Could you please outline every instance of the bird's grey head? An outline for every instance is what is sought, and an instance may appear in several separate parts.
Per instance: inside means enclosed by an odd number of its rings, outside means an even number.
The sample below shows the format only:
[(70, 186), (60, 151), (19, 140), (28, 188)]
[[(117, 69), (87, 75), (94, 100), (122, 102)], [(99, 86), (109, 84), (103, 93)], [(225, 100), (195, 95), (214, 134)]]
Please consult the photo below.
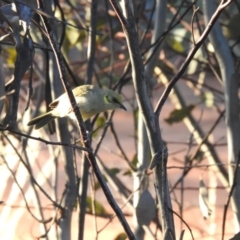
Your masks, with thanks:
[(122, 103), (122, 99), (121, 95), (111, 90), (107, 90), (104, 96), (104, 101), (105, 103), (108, 107), (108, 109), (112, 109), (113, 110), (119, 108), (124, 109), (125, 111), (127, 110), (123, 104)]

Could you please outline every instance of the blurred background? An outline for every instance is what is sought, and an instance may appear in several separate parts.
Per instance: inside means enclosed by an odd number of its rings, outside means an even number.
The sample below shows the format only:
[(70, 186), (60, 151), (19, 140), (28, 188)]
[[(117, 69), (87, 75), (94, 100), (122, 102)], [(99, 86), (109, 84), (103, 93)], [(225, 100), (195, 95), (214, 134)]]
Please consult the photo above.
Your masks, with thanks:
[[(125, 216), (137, 239), (162, 239), (162, 226), (155, 188), (155, 177), (153, 171), (147, 170), (152, 158), (146, 130), (132, 81), (132, 73), (129, 51), (123, 30), (116, 13), (108, 0), (77, 1), (73, 0), (35, 1), (18, 0), (18, 1), (0, 1), (0, 49), (0, 177), (1, 181), (0, 194), (0, 238), (5, 240), (20, 239), (127, 239), (126, 233), (103, 193), (81, 148), (80, 135), (75, 121), (66, 118), (58, 120), (38, 130), (26, 125), (30, 119), (48, 111), (50, 103), (64, 92), (58, 65), (48, 37), (49, 25), (62, 52), (67, 78), (73, 88), (83, 84), (92, 84), (110, 88), (121, 93), (127, 112), (121, 110), (99, 114), (86, 123), (92, 143), (92, 148), (101, 171), (115, 199)], [(147, 80), (148, 95), (154, 110), (172, 78), (178, 78), (160, 113), (159, 124), (164, 144), (168, 150), (167, 170), (177, 239), (229, 239), (239, 232), (240, 213), (239, 190), (240, 181), (238, 172), (240, 143), (239, 98), (238, 89), (239, 85), (240, 29), (240, 1), (223, 1), (231, 4), (217, 8), (222, 1), (158, 0), (133, 0), (133, 6), (136, 28)], [(217, 21), (207, 38), (204, 34), (213, 15)], [(193, 55), (189, 54), (196, 46), (200, 48)], [(186, 70), (181, 72), (183, 65)]]

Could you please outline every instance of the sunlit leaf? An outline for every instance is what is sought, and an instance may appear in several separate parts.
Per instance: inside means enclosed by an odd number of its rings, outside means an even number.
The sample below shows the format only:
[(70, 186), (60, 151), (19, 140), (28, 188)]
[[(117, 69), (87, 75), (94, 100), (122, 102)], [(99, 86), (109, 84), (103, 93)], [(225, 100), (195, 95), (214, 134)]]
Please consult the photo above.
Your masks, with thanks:
[(214, 96), (212, 92), (208, 91), (207, 91), (203, 93), (202, 98), (203, 101), (208, 108), (209, 106), (209, 108), (214, 106)]
[(188, 30), (184, 28), (179, 27), (171, 31), (171, 34), (167, 35), (166, 40), (166, 42), (170, 48), (171, 48), (178, 53), (184, 53), (190, 47), (189, 45), (191, 36)]
[(134, 113), (134, 127), (135, 133), (137, 136), (138, 128), (138, 124), (139, 110), (138, 108), (134, 109), (133, 115)]
[(181, 42), (180, 42), (175, 39), (174, 39), (172, 43), (172, 48), (176, 51), (180, 53), (184, 52), (184, 48)]
[(8, 56), (7, 59), (7, 64), (11, 66), (14, 66), (17, 54), (17, 53), (14, 47), (9, 47), (3, 50), (6, 51)]
[[(67, 27), (66, 30), (66, 37), (67, 37), (69, 42), (71, 45), (72, 46), (74, 45), (79, 41), (80, 33), (76, 28), (71, 27)], [(73, 20), (69, 19), (71, 20), (68, 20), (68, 24), (69, 23), (73, 25), (77, 25), (76, 24)]]
[(175, 51), (179, 53), (183, 53), (185, 51), (184, 48), (184, 47), (181, 40), (178, 39), (171, 36), (168, 36), (167, 39), (167, 44)]
[(114, 239), (115, 240), (124, 240), (128, 239), (126, 233), (121, 233), (117, 235)]

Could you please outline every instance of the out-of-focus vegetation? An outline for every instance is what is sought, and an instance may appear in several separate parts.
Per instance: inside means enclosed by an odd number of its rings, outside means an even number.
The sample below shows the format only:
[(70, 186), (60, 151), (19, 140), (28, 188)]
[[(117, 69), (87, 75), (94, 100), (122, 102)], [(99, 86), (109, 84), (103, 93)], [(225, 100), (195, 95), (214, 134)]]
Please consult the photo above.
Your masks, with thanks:
[[(160, 212), (161, 199), (158, 195), (156, 175), (148, 169), (150, 161), (154, 160), (153, 147), (141, 102), (141, 96), (150, 100), (155, 111), (164, 95), (167, 99), (159, 113), (154, 115), (158, 118), (163, 141), (158, 144), (168, 148), (168, 155), (166, 192), (171, 195), (172, 209), (165, 207), (174, 220), (173, 239), (192, 239), (211, 239), (228, 239), (240, 231), (239, 180), (238, 173), (240, 145), (238, 135), (240, 129), (238, 88), (239, 84), (240, 31), (239, 27), (240, 1), (195, 1), (179, 0), (163, 1), (157, 0), (133, 1), (134, 18), (143, 64), (146, 77), (145, 81), (148, 94), (142, 96), (135, 84), (132, 52), (114, 6), (115, 1), (74, 1), (20, 0), (12, 2), (1, 0), (0, 17), (1, 44), (0, 67), (0, 133), (1, 184), (0, 239), (30, 239), (34, 238), (59, 239), (103, 239), (106, 235), (113, 239), (127, 239), (128, 235), (106, 200), (99, 184), (81, 148), (84, 144), (79, 141), (81, 135), (75, 121), (63, 118), (37, 131), (26, 125), (30, 119), (47, 111), (50, 102), (64, 92), (60, 71), (49, 37), (49, 32), (54, 33), (63, 57), (66, 77), (72, 87), (88, 83), (114, 89), (122, 94), (128, 112), (103, 113), (93, 118), (87, 125), (92, 143), (92, 149), (104, 179), (109, 186), (115, 200), (121, 209), (137, 239), (162, 239), (164, 234), (164, 213)], [(209, 35), (203, 31), (210, 27), (209, 20), (215, 17), (217, 22)], [(128, 3), (119, 5), (120, 9), (127, 8)], [(171, 93), (167, 96), (165, 89), (171, 88)], [(195, 47), (199, 47), (195, 54), (190, 54)]]

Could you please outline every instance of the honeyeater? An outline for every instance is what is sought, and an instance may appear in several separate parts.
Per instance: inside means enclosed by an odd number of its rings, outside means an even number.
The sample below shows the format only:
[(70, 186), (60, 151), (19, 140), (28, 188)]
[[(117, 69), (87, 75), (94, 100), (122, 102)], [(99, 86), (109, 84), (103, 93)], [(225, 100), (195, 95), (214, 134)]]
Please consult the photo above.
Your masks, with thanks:
[[(122, 103), (122, 99), (120, 95), (112, 90), (108, 89), (102, 89), (96, 86), (92, 85), (83, 85), (78, 87), (77, 87), (72, 90), (83, 119), (85, 121), (94, 115), (98, 113), (103, 112), (109, 110), (114, 110), (120, 108), (126, 110), (125, 106)], [(56, 118), (59, 118), (67, 116), (74, 119), (76, 118), (69, 100), (67, 93), (64, 93), (49, 105), (51, 109), (50, 111), (31, 120), (28, 124), (28, 126), (35, 125), (35, 129), (39, 129), (48, 123)]]

